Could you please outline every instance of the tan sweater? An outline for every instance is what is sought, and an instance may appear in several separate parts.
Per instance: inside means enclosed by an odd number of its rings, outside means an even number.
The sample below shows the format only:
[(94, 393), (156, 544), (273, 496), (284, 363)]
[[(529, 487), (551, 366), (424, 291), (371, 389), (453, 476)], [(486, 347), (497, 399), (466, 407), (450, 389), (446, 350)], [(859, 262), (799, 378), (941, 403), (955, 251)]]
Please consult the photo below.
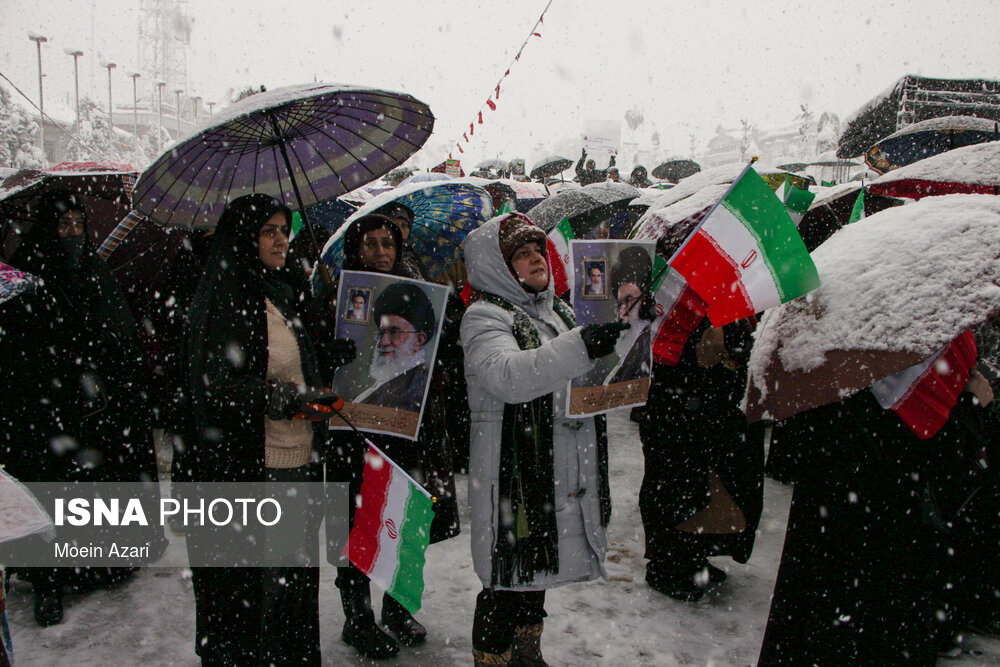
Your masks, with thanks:
[[(293, 468), (303, 466), (311, 460), (313, 431), (309, 420), (275, 420), (267, 419), (265, 429), (265, 466), (269, 468)], [(295, 334), (287, 320), (269, 300), (265, 300), (266, 307), (268, 338), (268, 353), (267, 380), (304, 384), (300, 352)]]

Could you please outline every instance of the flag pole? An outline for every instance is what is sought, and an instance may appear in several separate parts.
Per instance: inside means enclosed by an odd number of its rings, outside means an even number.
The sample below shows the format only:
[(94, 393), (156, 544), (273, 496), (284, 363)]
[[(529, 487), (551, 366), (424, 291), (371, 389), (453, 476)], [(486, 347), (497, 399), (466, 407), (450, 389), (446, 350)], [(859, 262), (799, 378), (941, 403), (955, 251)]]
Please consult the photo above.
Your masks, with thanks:
[(417, 488), (433, 502), (437, 502), (437, 498), (433, 496), (420, 484), (410, 476), (410, 475), (391, 459), (356, 427), (335, 407), (331, 405), (330, 407), (334, 413), (358, 435), (362, 438), (364, 442), (386, 460), (390, 462)]

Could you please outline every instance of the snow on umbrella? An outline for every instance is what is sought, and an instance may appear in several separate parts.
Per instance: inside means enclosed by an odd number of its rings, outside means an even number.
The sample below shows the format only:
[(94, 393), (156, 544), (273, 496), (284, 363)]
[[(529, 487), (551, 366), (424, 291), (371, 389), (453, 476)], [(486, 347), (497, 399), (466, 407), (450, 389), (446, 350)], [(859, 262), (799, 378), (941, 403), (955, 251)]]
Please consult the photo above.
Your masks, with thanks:
[(136, 172), (130, 172), (95, 170), (93, 163), (62, 163), (57, 170), (20, 170), (0, 181), (0, 231), (3, 241), (3, 257), (9, 258), (19, 243), (19, 237), (34, 221), (34, 208), (40, 196), (46, 192), (63, 191), (77, 195), (85, 208), (88, 224), (88, 234), (95, 245), (101, 244), (109, 234), (129, 212), (132, 188), (136, 181)]
[[(861, 182), (853, 182), (820, 188), (814, 199), (797, 226), (807, 248), (811, 252), (838, 229), (848, 223), (852, 211), (862, 186)], [(863, 202), (866, 215), (870, 215), (890, 207), (903, 204), (902, 200), (866, 192)]]
[(1000, 263), (995, 249), (1000, 246), (1000, 198), (980, 195), (953, 195), (888, 209), (841, 229), (811, 254), (823, 284), (810, 294), (767, 311), (760, 322), (748, 366), (749, 376), (744, 408), (750, 421), (783, 419), (806, 410), (843, 399), (896, 372), (927, 359), (969, 329), (1000, 313), (1000, 287), (996, 284)]
[(406, 186), (414, 184), (421, 184), (448, 181), (453, 180), (452, 176), (443, 173), (431, 171), (433, 172), (424, 172), (415, 174), (402, 181), (399, 185), (402, 186)]
[(654, 178), (671, 181), (675, 183), (685, 178), (700, 172), (702, 167), (696, 162), (689, 159), (675, 158), (660, 164), (651, 172)]
[(918, 199), (923, 197), (957, 193), (1000, 194), (1000, 140), (951, 150), (891, 171), (872, 181), (869, 186), (869, 192), (888, 196)]
[(726, 193), (730, 189), (730, 184), (719, 184), (705, 187), (695, 194), (668, 205), (656, 208), (650, 207), (635, 226), (632, 237), (638, 240), (654, 240), (663, 241), (664, 245), (672, 251), (676, 250), (687, 237), (697, 224)]
[(491, 196), (494, 210), (499, 210), (507, 199), (512, 199), (515, 205), (515, 210), (523, 213), (529, 211), (547, 196), (536, 184), (508, 179), (492, 179), (470, 176), (455, 181), (479, 186), (486, 190)]
[(476, 166), (477, 169), (507, 170), (509, 166), (509, 162), (496, 158), (482, 160)]
[(388, 185), (394, 187), (400, 184), (404, 180), (415, 173), (416, 169), (412, 167), (407, 167), (399, 167), (389, 172), (383, 179)]
[(557, 155), (553, 155), (542, 159), (532, 168), (529, 175), (531, 179), (537, 180), (541, 180), (548, 177), (554, 177), (573, 166), (573, 160)]
[(865, 162), (873, 171), (882, 174), (932, 156), (961, 147), (983, 143), (1000, 139), (1000, 127), (996, 121), (969, 116), (944, 116), (914, 123), (878, 141), (865, 152)]
[[(410, 233), (416, 257), (429, 279), (434, 279), (456, 262), (460, 255), (460, 247), (466, 236), (493, 215), (491, 196), (483, 188), (467, 183), (446, 181), (438, 183), (419, 183), (401, 187), (374, 198), (352, 214), (327, 242), (320, 255), (320, 262), (327, 267), (332, 275), (338, 275), (344, 261), (344, 237), (348, 228), (357, 220), (392, 202), (405, 205), (414, 215)], [(314, 273), (313, 282), (315, 288), (321, 288), (318, 278)]]
[(168, 150), (142, 173), (135, 188), (135, 208), (160, 224), (199, 228), (214, 227), (229, 200), (255, 192), (273, 196), (294, 211), (352, 191), (378, 178), (406, 160), (422, 146), (433, 128), (434, 118), (427, 105), (406, 94), (352, 86), (312, 84), (277, 89), (248, 97), (220, 112)]
[(625, 209), (631, 200), (639, 196), (639, 190), (625, 183), (603, 182), (561, 192), (548, 198), (533, 208), (530, 216), (533, 222), (547, 232), (556, 226), (564, 217), (568, 218), (571, 226), (577, 238), (581, 238), (594, 227), (606, 221)]
[(48, 541), (55, 538), (55, 528), (52, 520), (34, 495), (23, 484), (0, 468), (0, 544), (38, 534)]

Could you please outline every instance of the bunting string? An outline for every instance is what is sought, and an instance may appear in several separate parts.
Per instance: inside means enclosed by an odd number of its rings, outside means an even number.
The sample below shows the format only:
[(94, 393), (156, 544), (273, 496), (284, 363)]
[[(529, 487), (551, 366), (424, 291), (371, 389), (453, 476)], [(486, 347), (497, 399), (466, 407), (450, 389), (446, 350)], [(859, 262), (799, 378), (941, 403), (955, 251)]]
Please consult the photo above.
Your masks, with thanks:
[[(456, 142), (455, 146), (460, 153), (464, 153), (461, 142), (470, 143), (469, 137), (474, 135), (474, 128), (476, 124), (484, 124), (483, 113), (485, 108), (495, 112), (499, 100), (501, 86), (505, 78), (509, 76), (514, 63), (519, 61), (524, 49), (532, 37), (541, 38), (540, 26), (544, 25), (544, 16), (554, 0), (548, 0), (545, 8), (523, 42), (518, 49), (514, 57), (497, 83), (492, 93), (480, 107), (476, 113), (476, 120), (470, 123), (468, 131), (462, 133), (462, 140)], [(448, 158), (453, 159), (450, 152)]]

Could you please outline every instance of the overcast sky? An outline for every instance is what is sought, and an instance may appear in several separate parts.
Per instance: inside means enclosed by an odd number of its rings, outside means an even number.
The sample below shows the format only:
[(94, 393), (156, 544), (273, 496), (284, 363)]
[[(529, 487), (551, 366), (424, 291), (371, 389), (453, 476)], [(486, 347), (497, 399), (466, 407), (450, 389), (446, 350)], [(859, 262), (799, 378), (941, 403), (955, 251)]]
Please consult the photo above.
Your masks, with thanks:
[[(629, 108), (638, 107), (647, 121), (639, 136), (657, 128), (669, 152), (688, 154), (692, 132), (704, 145), (718, 125), (735, 128), (745, 118), (765, 128), (790, 124), (804, 103), (817, 114), (829, 110), (844, 118), (906, 73), (945, 77), (1000, 79), (1000, 2), (993, 0), (865, 2), (838, 0), (831, 2), (722, 0), (706, 2), (553, 0), (538, 39), (533, 37), (503, 83), (496, 111), (487, 111), (463, 157), (463, 164), (494, 156), (535, 158), (541, 144), (582, 133), (587, 119), (622, 119)], [(429, 145), (443, 157), (472, 121), (545, 6), (548, 0), (416, 0), (348, 2), (324, 0), (191, 0), (184, 5), (194, 21), (188, 57), (189, 89), (207, 100), (224, 102), (228, 89), (260, 84), (271, 87), (317, 80), (404, 90), (427, 102), (438, 119)], [(137, 68), (139, 0), (0, 0), (0, 71), (37, 102), (37, 52), (27, 33), (32, 30), (50, 38), (42, 53), (47, 100), (66, 102), (72, 92), (72, 58), (63, 52), (68, 47), (81, 48), (81, 91), (106, 106), (108, 72), (98, 66), (101, 59), (119, 63), (112, 76), (116, 102), (131, 103), (131, 83), (126, 73)], [(152, 83), (140, 79), (142, 95)]]

